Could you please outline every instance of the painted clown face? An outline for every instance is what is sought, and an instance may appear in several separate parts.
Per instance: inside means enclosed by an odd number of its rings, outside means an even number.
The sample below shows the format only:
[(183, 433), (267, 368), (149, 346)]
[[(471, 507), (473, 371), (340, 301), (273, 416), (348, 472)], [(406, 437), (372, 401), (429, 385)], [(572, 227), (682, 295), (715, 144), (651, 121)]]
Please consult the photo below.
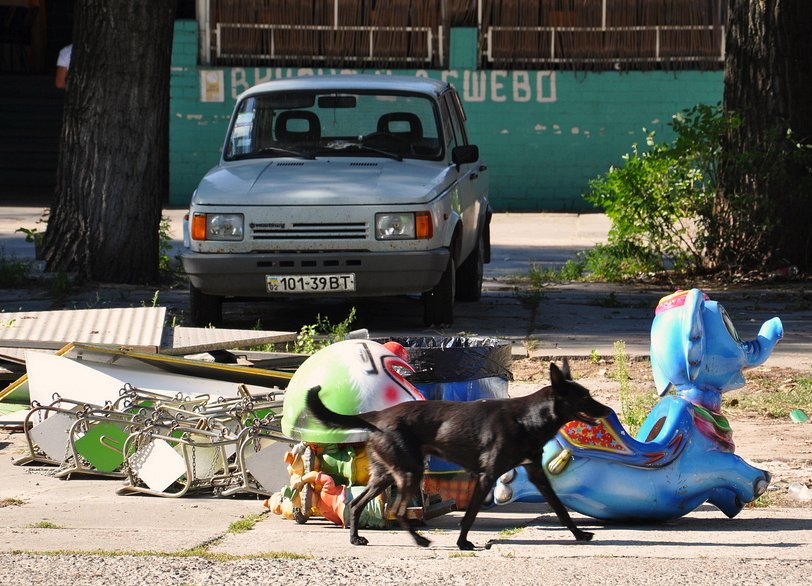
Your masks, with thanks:
[(406, 353), (403, 348), (390, 343), (386, 346), (370, 340), (346, 340), (326, 347), (309, 357), (295, 372), (285, 392), (282, 426), (283, 433), (293, 439), (316, 443), (352, 443), (365, 441), (368, 433), (364, 430), (330, 430), (322, 426), (305, 408), (306, 393), (311, 387), (321, 386), (320, 397), (328, 408), (339, 413), (354, 414), (383, 409), (405, 401), (423, 400), (423, 395), (403, 376), (415, 370), (404, 360)]

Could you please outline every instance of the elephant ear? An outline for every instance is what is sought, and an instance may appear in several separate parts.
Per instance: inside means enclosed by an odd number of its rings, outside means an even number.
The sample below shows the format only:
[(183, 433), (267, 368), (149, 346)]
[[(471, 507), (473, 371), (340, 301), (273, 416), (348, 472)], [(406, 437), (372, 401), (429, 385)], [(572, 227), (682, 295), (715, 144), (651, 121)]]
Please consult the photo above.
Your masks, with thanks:
[(703, 319), (704, 295), (699, 289), (693, 288), (687, 294), (684, 306), (684, 326), (683, 330), (685, 334), (684, 344), (685, 360), (689, 380), (694, 381), (698, 377), (705, 354), (705, 335)]

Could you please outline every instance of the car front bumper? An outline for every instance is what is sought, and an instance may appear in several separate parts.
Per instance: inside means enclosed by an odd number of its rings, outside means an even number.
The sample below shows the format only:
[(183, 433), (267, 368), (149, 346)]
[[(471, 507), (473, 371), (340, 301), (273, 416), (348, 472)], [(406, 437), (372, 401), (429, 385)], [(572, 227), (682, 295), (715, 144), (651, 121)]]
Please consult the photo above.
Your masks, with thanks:
[[(429, 251), (389, 252), (255, 253), (246, 254), (200, 253), (187, 250), (180, 255), (183, 267), (193, 286), (206, 294), (230, 297), (325, 297), (357, 297), (395, 295), (419, 293), (431, 290), (439, 281), (448, 264), (450, 253), (446, 247)], [(288, 276), (345, 274), (355, 273), (355, 291), (320, 292), (316, 293), (268, 293), (266, 286), (266, 275)]]

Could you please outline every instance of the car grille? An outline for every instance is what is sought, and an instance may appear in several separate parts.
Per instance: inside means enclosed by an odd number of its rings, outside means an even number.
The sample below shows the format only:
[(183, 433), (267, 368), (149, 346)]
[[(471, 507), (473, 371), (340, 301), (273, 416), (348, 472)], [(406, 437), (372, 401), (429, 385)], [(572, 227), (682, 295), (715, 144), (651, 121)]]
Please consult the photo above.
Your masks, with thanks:
[(290, 240), (303, 239), (344, 240), (365, 239), (367, 235), (367, 224), (363, 222), (348, 222), (344, 223), (250, 223), (253, 240)]

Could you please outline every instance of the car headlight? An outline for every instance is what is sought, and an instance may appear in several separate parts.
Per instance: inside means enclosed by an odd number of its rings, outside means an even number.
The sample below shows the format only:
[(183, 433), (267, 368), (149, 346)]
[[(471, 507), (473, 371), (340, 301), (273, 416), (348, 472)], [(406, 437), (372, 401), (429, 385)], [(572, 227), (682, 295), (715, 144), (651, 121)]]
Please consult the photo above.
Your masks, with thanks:
[(192, 240), (238, 241), (243, 240), (244, 234), (244, 218), (243, 214), (227, 214), (215, 213), (211, 214), (195, 213), (192, 222)]
[(375, 239), (382, 240), (427, 239), (432, 237), (433, 229), (430, 212), (404, 212), (400, 213), (380, 213), (375, 216)]

